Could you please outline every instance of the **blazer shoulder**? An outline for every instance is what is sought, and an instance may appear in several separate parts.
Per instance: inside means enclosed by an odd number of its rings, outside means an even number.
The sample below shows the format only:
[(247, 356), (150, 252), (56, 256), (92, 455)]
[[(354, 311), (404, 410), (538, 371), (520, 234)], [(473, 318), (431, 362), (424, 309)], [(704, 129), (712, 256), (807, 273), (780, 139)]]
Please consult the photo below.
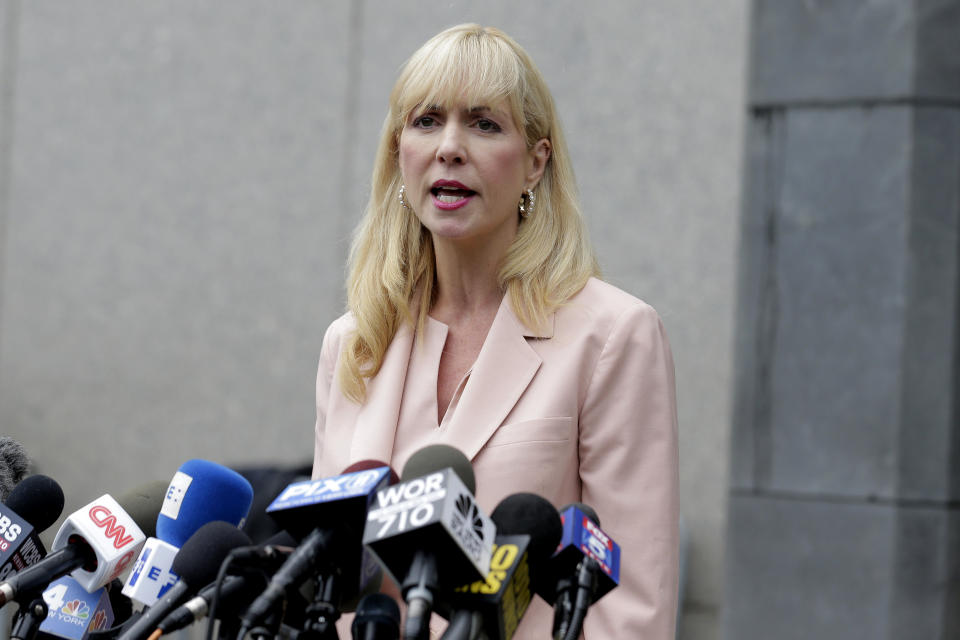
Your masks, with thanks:
[(626, 314), (638, 317), (646, 317), (659, 323), (659, 316), (654, 308), (641, 299), (611, 284), (595, 278), (590, 278), (585, 286), (563, 306), (563, 314), (574, 314), (601, 326), (614, 324)]
[(320, 357), (320, 368), (328, 372), (327, 378), (331, 377), (346, 339), (356, 328), (355, 317), (348, 311), (336, 319), (327, 327), (322, 342)]
[(328, 326), (325, 333), (324, 342), (332, 342), (338, 344), (346, 337), (356, 329), (356, 320), (351, 312), (346, 312), (332, 322)]

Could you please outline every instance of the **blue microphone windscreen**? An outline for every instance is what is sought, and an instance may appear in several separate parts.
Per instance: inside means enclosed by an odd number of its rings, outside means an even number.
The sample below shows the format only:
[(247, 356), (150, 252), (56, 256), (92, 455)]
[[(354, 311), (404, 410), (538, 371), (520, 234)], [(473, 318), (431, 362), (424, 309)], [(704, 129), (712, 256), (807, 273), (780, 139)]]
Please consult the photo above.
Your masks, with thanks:
[(184, 463), (175, 474), (168, 488), (157, 522), (156, 530), (158, 538), (178, 548), (203, 525), (212, 521), (223, 521), (241, 527), (252, 504), (253, 492), (251, 484), (238, 473), (217, 463), (195, 458)]

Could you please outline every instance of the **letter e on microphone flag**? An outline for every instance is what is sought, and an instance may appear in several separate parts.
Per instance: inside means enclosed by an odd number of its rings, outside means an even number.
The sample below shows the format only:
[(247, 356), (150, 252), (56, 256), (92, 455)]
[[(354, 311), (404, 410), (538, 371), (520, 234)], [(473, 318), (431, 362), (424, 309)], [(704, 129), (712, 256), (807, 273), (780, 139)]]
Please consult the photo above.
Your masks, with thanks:
[(192, 477), (178, 470), (172, 479), (167, 491), (161, 510), (162, 514), (172, 519), (177, 520), (186, 493), (192, 481)]

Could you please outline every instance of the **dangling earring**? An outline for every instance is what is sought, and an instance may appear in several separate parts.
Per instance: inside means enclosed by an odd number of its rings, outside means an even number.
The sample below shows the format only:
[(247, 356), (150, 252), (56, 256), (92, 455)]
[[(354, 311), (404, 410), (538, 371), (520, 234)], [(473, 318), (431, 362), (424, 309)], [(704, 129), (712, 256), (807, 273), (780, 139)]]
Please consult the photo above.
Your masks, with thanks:
[(523, 195), (522, 195), (518, 206), (521, 216), (526, 219), (531, 215), (534, 209), (535, 199), (535, 192), (531, 189), (526, 189)]
[(408, 210), (412, 210), (405, 198), (405, 185), (401, 184), (398, 195), (401, 205)]

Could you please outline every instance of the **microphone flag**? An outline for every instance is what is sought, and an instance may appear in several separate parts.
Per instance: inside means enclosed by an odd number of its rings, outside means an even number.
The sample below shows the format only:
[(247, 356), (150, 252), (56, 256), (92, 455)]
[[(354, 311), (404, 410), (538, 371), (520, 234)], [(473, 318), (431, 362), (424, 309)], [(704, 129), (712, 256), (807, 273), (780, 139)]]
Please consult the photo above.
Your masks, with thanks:
[(453, 589), (468, 580), (483, 580), (488, 572), (496, 529), (492, 520), (477, 507), (474, 497), (454, 470), (448, 467), (421, 477), (387, 487), (379, 491), (368, 515), (362, 542), (378, 559), (397, 584), (402, 584), (410, 569), (414, 549), (428, 549), (445, 565), (441, 576), (448, 576), (459, 582), (439, 587)]
[(86, 640), (90, 633), (110, 627), (114, 621), (114, 615), (106, 589), (102, 587), (91, 593), (87, 591), (71, 576), (63, 576), (49, 584), (42, 594), (48, 608), (48, 614), (39, 627), (40, 631), (69, 640)]
[(586, 557), (594, 559), (601, 570), (598, 576), (597, 590), (592, 600), (596, 601), (619, 584), (620, 560), (620, 547), (588, 517), (585, 513), (575, 506), (570, 506), (561, 512), (563, 531), (560, 543), (552, 561), (553, 566), (559, 569), (559, 575), (573, 574), (576, 566)]
[(6, 505), (0, 504), (0, 581), (4, 581), (11, 575), (41, 560), (47, 554), (35, 528)]

